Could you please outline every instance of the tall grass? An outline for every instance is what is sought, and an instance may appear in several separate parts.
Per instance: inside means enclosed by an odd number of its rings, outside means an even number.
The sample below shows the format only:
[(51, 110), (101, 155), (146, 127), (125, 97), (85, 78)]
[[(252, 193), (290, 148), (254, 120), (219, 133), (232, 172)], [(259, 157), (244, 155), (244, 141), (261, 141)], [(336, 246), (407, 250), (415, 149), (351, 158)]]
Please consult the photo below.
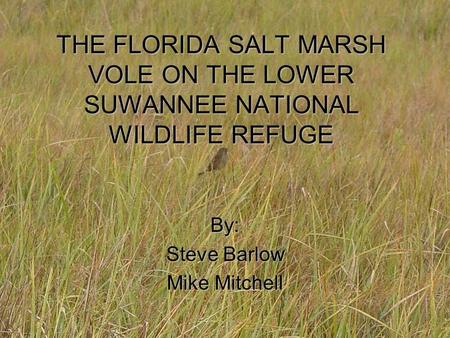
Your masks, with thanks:
[[(313, 1), (229, 2), (171, 1), (35, 1), (0, 1), (0, 331), (2, 335), (43, 337), (128, 336), (241, 336), (442, 337), (450, 335), (449, 264), (448, 230), (450, 222), (449, 145), (449, 13), (447, 1), (357, 1), (325, 2)], [(386, 34), (389, 48), (384, 56), (293, 58), (289, 62), (348, 62), (355, 65), (357, 85), (350, 89), (363, 114), (355, 118), (336, 118), (336, 143), (331, 147), (307, 146), (230, 146), (230, 164), (218, 174), (197, 176), (216, 148), (209, 146), (139, 146), (111, 145), (104, 128), (109, 118), (85, 116), (81, 109), (84, 95), (98, 90), (88, 82), (87, 63), (98, 64), (114, 60), (100, 57), (61, 56), (55, 34), (126, 33), (133, 34), (188, 33), (225, 35), (250, 32), (304, 34), (364, 33)], [(282, 292), (167, 292), (166, 280), (167, 272), (203, 276), (230, 273), (270, 275), (283, 272), (287, 284)], [(229, 243), (241, 248), (288, 248), (288, 258), (283, 264), (235, 263), (217, 264), (169, 263), (164, 256), (168, 246), (174, 245), (204, 249), (221, 247)], [(226, 239), (209, 233), (209, 217), (218, 215), (240, 221), (239, 232)], [(125, 88), (130, 92), (167, 92), (171, 89), (162, 85), (154, 88)], [(182, 57), (151, 58), (153, 63), (183, 62)], [(141, 58), (121, 56), (120, 63), (150, 62)], [(185, 91), (209, 92), (213, 89), (201, 85)], [(244, 88), (224, 85), (222, 92), (233, 93)], [(181, 117), (176, 122), (182, 125), (194, 122), (192, 117)], [(321, 87), (288, 88), (320, 93)], [(225, 57), (220, 62), (231, 63), (245, 61)], [(268, 93), (266, 88), (251, 88), (252, 93)], [(265, 62), (263, 58), (246, 58), (256, 64)], [(208, 62), (207, 56), (196, 59), (199, 64)], [(286, 91), (286, 87), (273, 87), (276, 92)]]

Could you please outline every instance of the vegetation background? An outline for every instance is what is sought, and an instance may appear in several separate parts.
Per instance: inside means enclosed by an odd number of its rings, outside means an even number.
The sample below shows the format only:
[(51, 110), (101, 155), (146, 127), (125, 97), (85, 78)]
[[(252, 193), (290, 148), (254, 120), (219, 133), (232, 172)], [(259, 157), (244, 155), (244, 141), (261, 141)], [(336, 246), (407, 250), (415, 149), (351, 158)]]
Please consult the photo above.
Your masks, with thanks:
[[(40, 337), (171, 336), (428, 337), (450, 337), (449, 262), (450, 213), (449, 156), (449, 42), (449, 4), (448, 0), (359, 1), (176, 1), (0, 0), (0, 331), (2, 335)], [(112, 146), (105, 129), (108, 118), (84, 116), (83, 96), (94, 91), (112, 92), (109, 86), (99, 89), (90, 83), (85, 65), (119, 60), (106, 58), (61, 56), (55, 34), (137, 34), (188, 33), (225, 35), (249, 32), (303, 34), (386, 34), (389, 48), (386, 56), (338, 56), (292, 57), (291, 63), (347, 62), (355, 65), (357, 86), (332, 89), (351, 93), (363, 114), (355, 118), (335, 118), (336, 144), (331, 147), (309, 146), (230, 146), (230, 164), (218, 174), (197, 176), (217, 148), (210, 146)], [(283, 272), (287, 284), (282, 292), (166, 292), (167, 272), (209, 276), (228, 273), (268, 276)], [(199, 248), (220, 248), (225, 243), (246, 247), (288, 248), (288, 259), (282, 264), (169, 264), (164, 255), (169, 244)], [(228, 240), (211, 235), (206, 225), (213, 214), (241, 221), (240, 232)], [(138, 64), (146, 58), (120, 57), (122, 63)], [(287, 90), (321, 93), (321, 87), (293, 88)], [(167, 56), (152, 62), (182, 62), (184, 58)], [(196, 118), (184, 117), (171, 121), (183, 126)], [(150, 89), (159, 94), (172, 89), (163, 85)], [(239, 86), (226, 86), (227, 94), (243, 89)], [(149, 88), (137, 87), (130, 91), (146, 93)], [(251, 88), (256, 93), (267, 93), (267, 88)], [(213, 92), (210, 88), (199, 86), (198, 92)], [(207, 57), (199, 57), (195, 63), (209, 62)], [(242, 61), (223, 57), (222, 63)], [(282, 92), (287, 88), (274, 86), (270, 90)], [(258, 63), (263, 59), (241, 59)]]

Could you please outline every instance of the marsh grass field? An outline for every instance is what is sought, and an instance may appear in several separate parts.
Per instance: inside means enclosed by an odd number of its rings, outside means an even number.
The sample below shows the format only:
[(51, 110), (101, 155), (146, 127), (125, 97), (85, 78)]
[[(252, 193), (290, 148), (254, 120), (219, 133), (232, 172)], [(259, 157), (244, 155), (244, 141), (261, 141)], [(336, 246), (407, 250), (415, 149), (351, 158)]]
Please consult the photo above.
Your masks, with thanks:
[[(450, 56), (449, 2), (444, 0), (416, 1), (245, 1), (213, 2), (188, 1), (0, 1), (0, 335), (18, 337), (178, 337), (450, 337), (450, 185), (449, 166), (450, 88), (449, 84)], [(331, 89), (340, 92), (350, 91), (362, 114), (350, 118), (332, 117), (336, 136), (333, 146), (229, 145), (229, 162), (223, 170), (198, 176), (218, 148), (211, 145), (112, 145), (105, 126), (112, 120), (135, 122), (133, 117), (91, 117), (83, 112), (84, 96), (93, 92), (111, 93), (118, 88), (91, 84), (85, 65), (109, 62), (136, 64), (150, 61), (144, 57), (122, 57), (61, 56), (56, 34), (226, 34), (299, 33), (304, 34), (386, 34), (389, 50), (383, 55), (356, 57), (352, 55), (289, 57), (282, 62), (319, 63), (350, 63), (356, 67), (357, 85)], [(287, 283), (280, 292), (167, 291), (167, 273), (200, 275), (233, 274), (271, 276), (282, 272)], [(219, 248), (228, 243), (241, 248), (287, 248), (287, 259), (280, 264), (242, 263), (193, 264), (168, 262), (165, 255), (170, 244), (198, 249)], [(240, 221), (240, 231), (229, 238), (212, 235), (207, 225), (212, 215)], [(225, 85), (220, 91), (232, 94), (241, 90), (256, 93), (299, 91), (321, 94), (321, 86), (256, 88)], [(120, 88), (128, 93), (170, 93), (175, 87), (163, 86)], [(151, 58), (153, 63), (192, 62), (190, 58), (171, 56)], [(267, 62), (259, 57), (223, 58), (220, 63)], [(162, 117), (181, 126), (196, 122), (194, 116)], [(243, 122), (284, 122), (282, 115), (239, 120)], [(183, 91), (208, 93), (215, 90), (201, 84)], [(206, 55), (194, 58), (199, 64), (212, 61)], [(141, 117), (143, 123), (156, 123), (151, 117)]]

